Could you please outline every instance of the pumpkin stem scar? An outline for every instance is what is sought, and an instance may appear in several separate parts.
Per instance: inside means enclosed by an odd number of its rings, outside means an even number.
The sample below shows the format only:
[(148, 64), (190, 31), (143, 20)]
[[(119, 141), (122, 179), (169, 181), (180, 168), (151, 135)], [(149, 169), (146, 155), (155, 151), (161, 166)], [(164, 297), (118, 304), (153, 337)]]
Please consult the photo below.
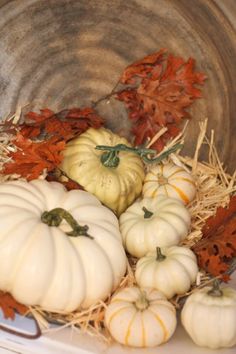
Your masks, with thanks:
[(101, 155), (101, 162), (107, 167), (113, 167), (113, 168), (118, 166), (120, 160), (117, 154), (121, 151), (132, 152), (140, 156), (145, 163), (158, 163), (162, 161), (163, 159), (167, 157), (172, 153), (183, 147), (183, 144), (177, 143), (157, 157), (156, 158), (152, 158), (147, 155), (156, 155), (158, 151), (151, 149), (136, 147), (131, 147), (127, 146), (124, 144), (118, 144), (114, 146), (96, 145), (95, 149), (100, 150), (107, 151)]
[(160, 247), (156, 247), (156, 260), (159, 261), (164, 261), (166, 258), (166, 256), (161, 253), (161, 248)]
[(220, 283), (218, 279), (215, 279), (213, 282), (212, 288), (206, 293), (210, 296), (216, 297), (220, 297), (223, 296), (223, 293), (221, 289), (220, 288)]
[(142, 208), (142, 209), (144, 212), (144, 217), (145, 219), (150, 218), (151, 218), (153, 214), (154, 213), (150, 211), (145, 207)]
[(55, 208), (50, 211), (44, 211), (41, 216), (41, 221), (49, 226), (56, 226), (56, 227), (60, 225), (63, 219), (67, 221), (67, 223), (71, 226), (72, 230), (72, 231), (65, 233), (69, 236), (76, 237), (81, 235), (82, 236), (86, 236), (92, 239), (94, 238), (87, 233), (87, 232), (89, 228), (87, 225), (81, 226), (77, 223), (77, 222), (69, 212), (62, 208)]

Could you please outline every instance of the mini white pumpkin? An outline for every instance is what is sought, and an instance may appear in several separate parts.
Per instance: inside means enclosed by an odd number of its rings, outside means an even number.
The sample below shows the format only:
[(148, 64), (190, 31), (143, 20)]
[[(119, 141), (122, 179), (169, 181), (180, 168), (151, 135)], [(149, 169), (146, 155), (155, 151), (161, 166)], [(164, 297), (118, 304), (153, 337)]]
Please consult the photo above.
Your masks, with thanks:
[(152, 167), (151, 168), (145, 177), (143, 188), (142, 192), (144, 197), (155, 197), (158, 195), (163, 194), (181, 200), (185, 204), (187, 204), (193, 200), (195, 196), (196, 192), (196, 185), (193, 176), (189, 173), (183, 168), (176, 165), (172, 162), (164, 164), (159, 164)]
[(144, 167), (141, 158), (134, 153), (129, 151), (114, 151), (98, 150), (97, 146), (115, 146), (119, 144), (125, 145), (129, 147), (131, 146), (125, 138), (119, 136), (104, 128), (98, 129), (90, 128), (78, 137), (70, 141), (67, 145), (63, 153), (64, 157), (61, 166), (62, 170), (73, 180), (74, 180), (84, 187), (84, 189), (97, 196), (100, 201), (114, 211), (118, 216), (141, 194), (144, 177)]
[(178, 244), (187, 236), (191, 220), (189, 212), (183, 204), (176, 199), (168, 197), (164, 195), (161, 195), (155, 198), (144, 198), (133, 203), (120, 217), (120, 228), (125, 249), (132, 255), (139, 258), (144, 256), (150, 251), (155, 251), (157, 247), (169, 247)]
[[(62, 311), (69, 312), (81, 307), (85, 308), (101, 299), (105, 299), (118, 285), (126, 270), (127, 262), (120, 235), (118, 221), (114, 213), (100, 203), (96, 197), (84, 191), (78, 190), (66, 191), (62, 185), (56, 182), (49, 182), (42, 180), (35, 180), (30, 182), (20, 181), (13, 181), (0, 184), (0, 218), (1, 222), (0, 235), (0, 290), (11, 293), (17, 301), (27, 305), (39, 305), (50, 311)], [(74, 231), (71, 234), (71, 227)]]
[(173, 297), (176, 294), (180, 295), (185, 293), (190, 289), (191, 285), (196, 279), (198, 271), (197, 260), (195, 255), (188, 247), (173, 246), (169, 248), (161, 248), (157, 247), (157, 250), (149, 253), (138, 261), (136, 265), (135, 277), (137, 282), (140, 287), (152, 287), (163, 292), (165, 296), (169, 299)]
[(112, 298), (110, 303), (106, 309), (105, 316), (105, 324), (113, 338), (118, 342), (127, 346), (138, 347), (151, 347), (166, 343), (173, 334), (175, 330), (177, 321), (175, 308), (165, 297), (162, 293), (154, 289), (149, 288), (127, 287), (116, 293)]
[(236, 343), (236, 292), (233, 288), (227, 287), (220, 289), (216, 282), (211, 289), (211, 287), (205, 287), (202, 289), (195, 292), (188, 297), (181, 312), (181, 320), (185, 329), (192, 339), (197, 345), (214, 349), (225, 347), (233, 347)]

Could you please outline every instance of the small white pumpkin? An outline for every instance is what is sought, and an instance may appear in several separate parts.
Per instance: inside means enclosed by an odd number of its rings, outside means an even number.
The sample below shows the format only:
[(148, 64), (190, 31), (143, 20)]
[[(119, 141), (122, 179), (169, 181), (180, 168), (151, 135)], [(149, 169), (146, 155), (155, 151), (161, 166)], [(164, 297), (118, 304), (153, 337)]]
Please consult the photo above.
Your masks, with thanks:
[(96, 197), (84, 191), (78, 190), (67, 191), (60, 183), (35, 180), (30, 182), (20, 181), (13, 181), (0, 184), (0, 290), (12, 293), (15, 299), (26, 305), (41, 305), (45, 310), (70, 312), (81, 306), (85, 308), (108, 296), (118, 285), (126, 270), (127, 260), (122, 244), (118, 221), (114, 213), (100, 203)]
[(173, 163), (169, 163), (165, 164), (160, 164), (152, 167), (145, 177), (143, 188), (142, 192), (144, 197), (155, 197), (158, 195), (163, 194), (180, 200), (186, 205), (194, 199), (196, 192), (196, 185), (193, 176), (189, 173), (183, 168), (178, 166)]
[(173, 297), (176, 294), (180, 295), (185, 293), (190, 289), (191, 285), (196, 279), (198, 271), (197, 260), (195, 255), (188, 247), (173, 246), (169, 248), (161, 248), (157, 247), (157, 250), (149, 253), (138, 261), (136, 265), (135, 277), (137, 282), (140, 287), (152, 287), (163, 292), (165, 296), (169, 299)]
[(84, 187), (84, 189), (93, 194), (105, 205), (112, 209), (118, 216), (141, 194), (144, 177), (144, 167), (141, 158), (133, 152), (127, 151), (114, 151), (98, 150), (97, 146), (109, 146), (113, 147), (120, 144), (132, 147), (125, 138), (119, 136), (104, 128), (98, 129), (90, 128), (78, 137), (70, 141), (67, 145), (63, 153), (64, 157), (60, 168), (73, 180), (74, 180)]
[(233, 347), (236, 343), (236, 292), (233, 288), (227, 287), (220, 289), (216, 282), (211, 289), (211, 287), (205, 287), (202, 289), (195, 292), (188, 297), (181, 312), (181, 320), (185, 329), (197, 346), (207, 347), (212, 349), (216, 349), (224, 347)]
[(151, 347), (166, 343), (173, 334), (175, 330), (177, 321), (175, 308), (165, 297), (162, 293), (154, 289), (149, 288), (127, 287), (116, 293), (112, 298), (110, 303), (106, 309), (105, 316), (105, 324), (113, 338), (118, 342), (127, 346), (138, 347)]
[(183, 204), (176, 199), (168, 197), (164, 195), (161, 195), (155, 198), (144, 198), (133, 203), (120, 217), (120, 228), (125, 249), (132, 255), (139, 258), (144, 256), (150, 251), (155, 251), (157, 247), (169, 247), (178, 244), (187, 236), (191, 220), (189, 212)]

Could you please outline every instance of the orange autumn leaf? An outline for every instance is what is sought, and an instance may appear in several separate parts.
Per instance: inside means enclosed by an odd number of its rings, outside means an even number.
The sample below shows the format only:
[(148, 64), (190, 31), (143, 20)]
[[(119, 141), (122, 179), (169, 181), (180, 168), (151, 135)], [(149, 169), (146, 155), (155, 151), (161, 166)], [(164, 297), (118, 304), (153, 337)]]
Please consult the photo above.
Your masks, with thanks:
[(52, 136), (56, 136), (60, 139), (67, 141), (71, 139), (85, 131), (90, 127), (98, 128), (103, 125), (103, 119), (91, 108), (87, 107), (82, 109), (78, 108), (74, 108), (61, 111), (59, 113), (55, 113), (49, 109), (44, 109), (40, 110), (40, 113), (30, 112), (26, 114), (24, 122), (20, 124), (19, 129), (22, 135), (27, 138), (34, 139), (36, 138), (41, 139), (47, 139)]
[(194, 100), (201, 97), (201, 90), (195, 85), (202, 85), (207, 77), (202, 73), (195, 71), (195, 61), (191, 58), (185, 62), (182, 58), (174, 56), (170, 54), (168, 55), (166, 50), (163, 49), (158, 52), (150, 55), (132, 64), (126, 68), (120, 79), (120, 83), (129, 86), (117, 93), (117, 98), (124, 102), (129, 112), (129, 118), (133, 123), (132, 132), (135, 137), (135, 144), (138, 145), (144, 144), (149, 139), (153, 138), (156, 133), (164, 126), (168, 129), (166, 133), (151, 146), (155, 149), (161, 150), (170, 138), (175, 136), (179, 133), (180, 125), (185, 118), (189, 118), (189, 114), (186, 109), (194, 102)]
[[(207, 220), (202, 230), (203, 235), (201, 240), (192, 248), (198, 259), (199, 266), (214, 276), (222, 275), (230, 269), (230, 263), (236, 255), (236, 196), (232, 196), (228, 208), (219, 207), (216, 212), (216, 214)], [(223, 279), (227, 280), (227, 274)]]
[(24, 315), (27, 313), (28, 309), (28, 307), (22, 304), (21, 304), (14, 299), (11, 294), (0, 291), (0, 307), (2, 310), (5, 319), (10, 319), (14, 320), (15, 316), (15, 312), (19, 313), (20, 315)]
[(8, 155), (12, 158), (12, 162), (6, 163), (3, 170), (4, 174), (17, 174), (24, 177), (28, 180), (36, 179), (42, 174), (44, 170), (51, 171), (61, 163), (63, 157), (61, 152), (65, 149), (65, 141), (58, 141), (57, 137), (52, 137), (48, 140), (44, 141), (34, 142), (32, 140), (25, 138), (18, 132), (16, 139), (14, 143), (18, 149), (14, 152), (12, 152)]
[[(2, 172), (5, 174), (16, 174), (29, 180), (36, 179), (45, 171), (49, 173), (59, 166), (63, 157), (62, 152), (64, 149), (67, 141), (79, 135), (85, 131), (90, 127), (99, 128), (103, 123), (103, 119), (98, 115), (94, 109), (90, 108), (74, 108), (55, 113), (48, 108), (40, 110), (40, 113), (31, 112), (27, 113), (22, 123), (14, 125), (7, 122), (5, 128), (9, 133), (9, 129), (15, 134), (16, 138), (14, 141), (17, 151), (8, 153), (11, 161), (5, 164)], [(80, 188), (71, 182), (65, 183), (68, 189), (74, 187)]]

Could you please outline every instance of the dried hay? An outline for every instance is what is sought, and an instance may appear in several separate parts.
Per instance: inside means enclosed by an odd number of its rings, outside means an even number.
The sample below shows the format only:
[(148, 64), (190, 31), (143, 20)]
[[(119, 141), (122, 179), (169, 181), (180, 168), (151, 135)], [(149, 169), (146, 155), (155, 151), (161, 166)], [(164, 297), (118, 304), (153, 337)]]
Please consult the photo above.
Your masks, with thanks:
[[(182, 244), (191, 248), (201, 237), (201, 229), (207, 218), (215, 213), (217, 207), (227, 205), (231, 195), (236, 192), (236, 172), (231, 176), (225, 172), (223, 165), (220, 160), (214, 144), (214, 131), (211, 132), (210, 138), (206, 137), (207, 120), (200, 123), (200, 130), (193, 159), (175, 152), (168, 157), (176, 164), (183, 167), (192, 173), (195, 179), (197, 186), (197, 194), (195, 200), (188, 206), (192, 219), (191, 231)], [(66, 327), (70, 327), (92, 335), (96, 335), (105, 340), (111, 340), (104, 327), (104, 313), (109, 301), (109, 297), (105, 302), (101, 301), (88, 309), (67, 314), (65, 313), (50, 313), (45, 311), (39, 307), (31, 307), (29, 312), (33, 315), (39, 324), (43, 332), (56, 330), (50, 329), (50, 322), (60, 324), (57, 330)], [(0, 170), (2, 165), (9, 160), (7, 153), (15, 149), (11, 135), (0, 132)], [(188, 293), (183, 296), (175, 297), (172, 301), (176, 308), (180, 307), (182, 299), (197, 289), (209, 283), (213, 280), (206, 274), (199, 272), (196, 283), (192, 287)], [(128, 270), (126, 275), (122, 280), (117, 291), (122, 288), (135, 284), (134, 271), (137, 259), (128, 257)], [(208, 162), (199, 162), (199, 154), (200, 150), (203, 145), (207, 145), (208, 149)], [(184, 142), (185, 126), (182, 133), (167, 145), (165, 151), (178, 142)], [(165, 133), (165, 127), (149, 142), (148, 147), (163, 134)], [(16, 179), (17, 176), (0, 176), (0, 182), (11, 179)]]

